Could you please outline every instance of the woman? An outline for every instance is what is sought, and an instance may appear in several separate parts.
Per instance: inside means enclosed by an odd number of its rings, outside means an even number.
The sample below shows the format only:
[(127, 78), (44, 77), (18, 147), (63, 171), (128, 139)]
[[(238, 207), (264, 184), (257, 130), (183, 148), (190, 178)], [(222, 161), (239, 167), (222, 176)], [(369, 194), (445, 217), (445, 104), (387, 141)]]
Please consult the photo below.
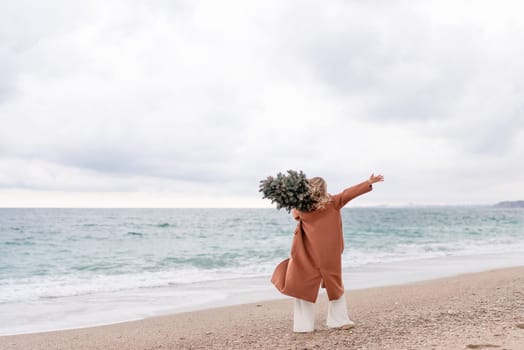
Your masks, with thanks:
[(336, 195), (330, 195), (327, 191), (327, 185), (324, 179), (317, 177), (308, 180), (315, 203), (314, 211), (303, 212), (293, 209), (292, 214), (295, 219), (299, 221), (292, 244), (290, 258), (279, 265), (273, 274), (272, 281), (281, 292), (287, 295), (295, 297), (294, 308), (294, 332), (314, 332), (314, 304), (317, 298), (320, 285), (326, 289), (329, 300), (327, 320), (327, 326), (331, 328), (348, 329), (353, 327), (354, 323), (350, 320), (347, 312), (342, 275), (341, 257), (344, 247), (341, 216), (340, 211), (350, 200), (370, 191), (373, 184), (384, 180), (384, 176), (372, 174), (368, 180), (347, 189)]

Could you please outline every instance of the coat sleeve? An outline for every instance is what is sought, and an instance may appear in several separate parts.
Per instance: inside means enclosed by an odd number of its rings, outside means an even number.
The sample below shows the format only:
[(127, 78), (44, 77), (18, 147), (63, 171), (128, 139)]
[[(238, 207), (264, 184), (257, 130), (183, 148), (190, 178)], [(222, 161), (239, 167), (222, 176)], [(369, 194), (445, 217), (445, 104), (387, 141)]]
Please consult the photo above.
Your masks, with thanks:
[(337, 209), (344, 207), (349, 201), (359, 196), (372, 190), (372, 185), (367, 182), (369, 181), (365, 181), (359, 184), (348, 188), (338, 194), (333, 196), (334, 204)]

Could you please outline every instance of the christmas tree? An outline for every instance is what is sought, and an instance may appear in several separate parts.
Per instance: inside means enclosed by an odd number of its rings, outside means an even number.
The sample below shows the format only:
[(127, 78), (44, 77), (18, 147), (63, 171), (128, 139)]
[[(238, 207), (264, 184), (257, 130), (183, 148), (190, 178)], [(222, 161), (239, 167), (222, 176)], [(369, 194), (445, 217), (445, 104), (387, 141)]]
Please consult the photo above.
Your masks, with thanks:
[(260, 181), (259, 192), (263, 192), (263, 198), (270, 199), (272, 203), (276, 203), (278, 209), (284, 208), (289, 212), (294, 208), (304, 212), (310, 211), (314, 209), (315, 202), (312, 198), (309, 184), (305, 174), (301, 171), (288, 170), (286, 175), (279, 172), (276, 177), (270, 176), (265, 179)]

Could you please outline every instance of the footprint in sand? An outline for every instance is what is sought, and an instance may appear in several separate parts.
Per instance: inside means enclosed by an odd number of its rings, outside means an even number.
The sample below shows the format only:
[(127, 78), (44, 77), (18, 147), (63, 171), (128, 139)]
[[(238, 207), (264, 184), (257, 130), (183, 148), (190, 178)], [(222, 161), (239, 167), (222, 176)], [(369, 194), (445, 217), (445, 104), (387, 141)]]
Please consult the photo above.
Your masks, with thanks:
[(492, 348), (500, 348), (500, 346), (499, 345), (487, 344), (470, 344), (466, 346), (466, 348), (471, 349), (475, 349)]

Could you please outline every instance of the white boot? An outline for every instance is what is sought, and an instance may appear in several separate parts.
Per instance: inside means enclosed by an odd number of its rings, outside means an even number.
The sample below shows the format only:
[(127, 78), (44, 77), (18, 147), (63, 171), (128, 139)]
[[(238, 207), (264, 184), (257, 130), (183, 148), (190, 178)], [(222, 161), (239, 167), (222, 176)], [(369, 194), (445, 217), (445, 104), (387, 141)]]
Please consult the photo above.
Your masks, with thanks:
[(314, 306), (315, 304), (307, 301), (295, 298), (294, 305), (294, 315), (293, 332), (313, 332), (315, 319)]
[(331, 328), (349, 329), (354, 327), (354, 322), (350, 320), (347, 310), (346, 301), (344, 293), (339, 299), (331, 301), (330, 300), (328, 305), (327, 326)]

